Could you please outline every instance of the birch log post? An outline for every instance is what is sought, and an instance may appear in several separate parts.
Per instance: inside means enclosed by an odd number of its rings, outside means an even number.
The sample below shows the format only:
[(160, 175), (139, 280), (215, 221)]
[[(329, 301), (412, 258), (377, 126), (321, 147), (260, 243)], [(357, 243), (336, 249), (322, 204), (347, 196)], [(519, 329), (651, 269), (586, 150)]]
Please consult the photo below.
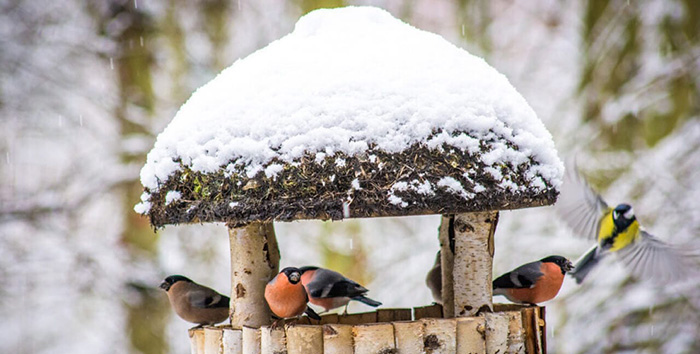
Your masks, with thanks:
[(407, 321), (405, 322), (393, 322), (395, 337), (395, 343), (398, 353), (424, 353), (423, 324), (421, 321)]
[(507, 314), (502, 312), (496, 313), (485, 313), (486, 329), (485, 335), (486, 341), (486, 354), (495, 354), (506, 353), (508, 348), (508, 341), (509, 319)]
[(508, 317), (509, 324), (508, 329), (508, 349), (507, 353), (513, 353), (526, 354), (526, 349), (522, 316), (520, 311), (510, 311), (505, 313)]
[(286, 344), (285, 331), (282, 327), (274, 328), (268, 326), (264, 326), (260, 328), (260, 332), (261, 354), (276, 354), (281, 353), (286, 351)]
[(421, 321), (424, 327), (423, 339), (424, 343), (424, 352), (427, 354), (452, 354), (456, 352), (456, 346), (457, 340), (456, 338), (457, 324), (455, 319), (441, 319), (430, 318), (426, 319), (422, 319)]
[(204, 327), (204, 354), (223, 354), (222, 339), (223, 332), (221, 328), (213, 327)]
[(223, 354), (242, 354), (242, 331), (228, 328), (223, 329)]
[(259, 328), (253, 328), (245, 326), (242, 329), (242, 352), (245, 354), (261, 354), (261, 332)]
[(486, 330), (484, 317), (478, 316), (480, 317), (463, 317), (457, 319), (457, 341), (456, 354), (486, 354), (485, 333)]
[(354, 354), (353, 341), (352, 325), (338, 324), (327, 324), (323, 326), (323, 354)]
[(188, 332), (190, 339), (191, 350), (191, 354), (204, 354), (204, 349), (205, 343), (204, 332), (203, 328), (190, 328)]
[(290, 354), (324, 354), (323, 331), (323, 327), (318, 325), (298, 325), (296, 326), (287, 327), (286, 331), (287, 335), (286, 352)]
[(229, 228), (229, 234), (231, 254), (231, 301), (230, 310), (231, 324), (234, 329), (240, 329), (245, 326), (258, 328), (270, 323), (271, 314), (269, 308), (264, 299), (264, 290), (266, 283), (278, 273), (280, 255), (272, 223), (255, 222), (240, 228)]
[(454, 232), (453, 228), (455, 215), (442, 215), (439, 231), (439, 238), (441, 249), (442, 294), (442, 312), (444, 318), (452, 318), (455, 316), (454, 307), (453, 278), (454, 243)]
[(357, 325), (353, 327), (354, 347), (355, 353), (389, 353), (395, 350), (395, 344), (394, 329), (393, 324), (383, 323), (381, 324), (373, 324)]
[[(453, 263), (451, 268), (453, 292), (454, 297), (452, 310), (454, 316), (462, 317), (467, 316), (473, 316), (485, 311), (492, 311), (492, 265), (494, 253), (494, 235), (498, 218), (498, 210), (489, 212), (467, 213), (455, 215), (453, 224), (455, 249)], [(443, 278), (443, 301), (445, 301), (445, 283), (447, 279)], [(443, 275), (450, 275), (445, 270), (443, 265)], [(443, 310), (449, 313), (449, 308)]]

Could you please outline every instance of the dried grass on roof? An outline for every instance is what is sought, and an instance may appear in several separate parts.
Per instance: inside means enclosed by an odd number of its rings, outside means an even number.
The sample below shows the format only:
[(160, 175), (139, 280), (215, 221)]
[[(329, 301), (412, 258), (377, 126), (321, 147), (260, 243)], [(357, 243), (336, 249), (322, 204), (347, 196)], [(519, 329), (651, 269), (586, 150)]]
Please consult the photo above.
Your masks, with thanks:
[[(464, 212), (511, 209), (552, 204), (556, 199), (557, 191), (550, 186), (543, 192), (529, 187), (523, 192), (515, 192), (502, 188), (497, 180), (484, 171), (484, 166), (478, 157), (449, 146), (443, 146), (443, 151), (429, 148), (421, 144), (416, 144), (398, 155), (371, 148), (364, 154), (349, 156), (340, 153), (326, 157), (321, 163), (316, 162), (316, 156), (310, 154), (293, 163), (269, 162), (283, 164), (283, 169), (275, 176), (268, 179), (262, 171), (252, 178), (247, 177), (242, 166), (237, 166), (236, 171), (228, 174), (223, 167), (216, 174), (205, 174), (193, 171), (185, 166), (164, 183), (157, 193), (152, 194), (150, 216), (154, 228), (170, 224), (210, 222), (224, 222), (231, 226), (239, 226), (255, 221), (310, 219), (343, 219), (343, 204), (347, 202), (351, 217), (395, 216), (429, 214), (450, 214)], [(429, 181), (434, 187), (440, 179), (447, 176), (457, 179), (467, 192), (473, 192), (476, 183), (487, 189), (468, 201), (442, 188), (434, 188), (434, 195), (425, 195), (410, 190), (392, 192), (408, 204), (404, 207), (390, 203), (388, 197), (392, 186), (398, 181)], [(508, 179), (520, 186), (530, 186), (525, 176), (527, 164), (517, 166), (499, 166), (504, 179)], [(168, 191), (180, 191), (181, 198), (165, 206), (165, 196)], [(362, 189), (355, 190), (351, 184), (357, 178)], [(336, 164), (336, 159), (345, 159), (345, 164)], [(469, 174), (470, 181), (464, 177), (465, 172)], [(482, 151), (489, 151), (485, 144)]]

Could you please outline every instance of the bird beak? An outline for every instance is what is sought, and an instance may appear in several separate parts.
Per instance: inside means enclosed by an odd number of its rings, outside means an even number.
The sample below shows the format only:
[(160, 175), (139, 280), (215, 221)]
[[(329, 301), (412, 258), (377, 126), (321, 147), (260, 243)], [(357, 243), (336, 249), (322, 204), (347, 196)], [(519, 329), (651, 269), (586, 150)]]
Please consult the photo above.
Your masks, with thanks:
[(289, 280), (293, 283), (297, 283), (300, 279), (300, 273), (296, 272), (294, 272), (289, 275)]
[(165, 282), (163, 282), (158, 286), (161, 288), (165, 290), (166, 291), (168, 291), (170, 287), (170, 284), (164, 281)]
[(564, 265), (564, 271), (568, 272), (574, 269), (575, 268), (573, 264), (569, 261), (567, 259), (567, 261)]

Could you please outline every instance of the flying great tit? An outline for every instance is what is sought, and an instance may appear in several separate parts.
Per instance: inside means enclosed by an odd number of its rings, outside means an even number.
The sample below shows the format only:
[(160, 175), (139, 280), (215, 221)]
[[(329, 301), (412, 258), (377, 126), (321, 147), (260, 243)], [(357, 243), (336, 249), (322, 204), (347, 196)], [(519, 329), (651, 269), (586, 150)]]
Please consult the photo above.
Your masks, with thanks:
[(612, 208), (592, 189), (578, 172), (574, 166), (568, 166), (565, 175), (564, 182), (559, 199), (555, 206), (558, 213), (574, 232), (577, 236), (597, 240), (596, 244), (578, 260), (574, 271), (570, 273), (579, 285), (599, 261), (608, 254), (614, 254), (631, 273), (635, 278), (652, 280), (660, 284), (670, 284), (684, 279), (692, 273), (698, 265), (693, 265), (691, 259), (677, 248), (658, 239), (642, 229), (630, 205), (623, 203)]

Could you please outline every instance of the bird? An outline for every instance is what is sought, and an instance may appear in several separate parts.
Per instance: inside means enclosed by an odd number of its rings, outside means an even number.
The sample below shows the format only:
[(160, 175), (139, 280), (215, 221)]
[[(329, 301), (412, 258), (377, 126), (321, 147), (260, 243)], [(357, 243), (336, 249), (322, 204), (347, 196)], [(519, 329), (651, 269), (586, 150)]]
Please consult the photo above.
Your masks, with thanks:
[(311, 303), (324, 308), (324, 312), (343, 306), (345, 306), (344, 314), (347, 314), (347, 306), (350, 300), (358, 301), (373, 307), (379, 307), (382, 303), (369, 298), (364, 295), (369, 291), (354, 281), (349, 279), (337, 272), (327, 269), (314, 266), (307, 266), (300, 268), (301, 276), (301, 281), (305, 288)]
[(318, 320), (322, 319), (317, 313), (307, 305), (308, 301), (308, 297), (305, 289), (301, 282), (301, 272), (298, 268), (292, 267), (286, 267), (279, 272), (273, 279), (269, 281), (265, 287), (264, 296), (271, 310), (279, 319), (272, 324), (274, 328), (280, 319), (281, 320), (288, 318), (299, 318), (305, 313), (311, 318)]
[(573, 268), (572, 263), (566, 258), (561, 256), (553, 255), (541, 259), (541, 260), (528, 263), (500, 276), (493, 281), (493, 295), (502, 295), (512, 302), (533, 305), (553, 299), (558, 294), (564, 279), (565, 274)]
[(166, 291), (169, 301), (176, 314), (184, 320), (193, 323), (198, 324), (198, 326), (211, 325), (225, 321), (229, 316), (229, 306), (230, 298), (221, 294), (210, 288), (196, 283), (190, 279), (181, 275), (169, 275), (159, 286)]
[(574, 271), (569, 274), (575, 278), (577, 284), (581, 284), (590, 272), (603, 258), (610, 254), (615, 254), (617, 259), (629, 270), (632, 276), (638, 279), (651, 280), (661, 285), (668, 285), (687, 278), (696, 267), (690, 256), (671, 244), (666, 243), (644, 230), (640, 225), (630, 204), (620, 203), (613, 208), (608, 205), (599, 194), (594, 191), (579, 173), (575, 165), (568, 164), (559, 200), (555, 205), (556, 211), (574, 232), (576, 236), (592, 239), (598, 241), (577, 262)]
[(441, 251), (438, 251), (436, 257), (435, 262), (433, 266), (426, 276), (426, 284), (431, 291), (434, 301), (438, 304), (442, 304), (442, 282), (441, 259)]

